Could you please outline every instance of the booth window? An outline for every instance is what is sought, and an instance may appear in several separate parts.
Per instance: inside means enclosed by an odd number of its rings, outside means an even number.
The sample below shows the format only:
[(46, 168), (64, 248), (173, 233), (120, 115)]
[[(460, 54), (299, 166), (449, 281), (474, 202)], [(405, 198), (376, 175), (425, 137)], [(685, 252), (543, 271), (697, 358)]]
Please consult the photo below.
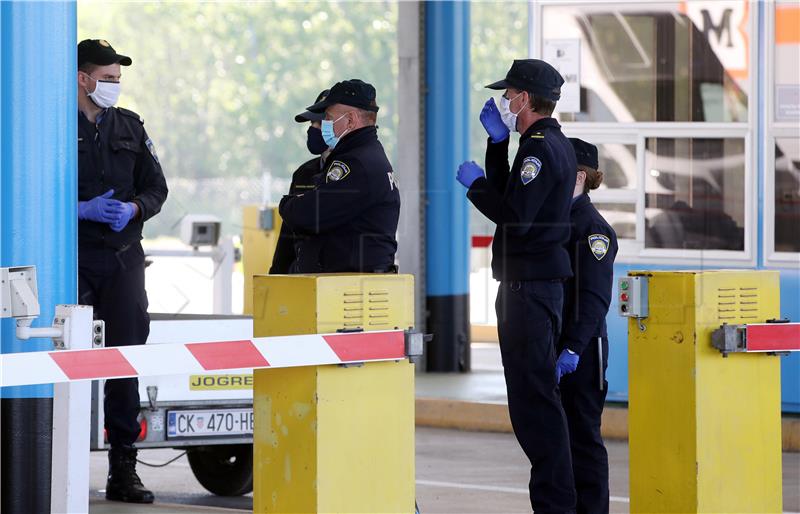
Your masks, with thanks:
[(744, 247), (745, 189), (745, 141), (737, 138), (713, 139), (700, 139), (648, 138), (646, 142), (645, 164), (646, 220), (645, 247), (654, 248), (743, 251)]
[(663, 2), (643, 3), (550, 5), (543, 8), (543, 55), (547, 58), (549, 42), (571, 40), (578, 42), (561, 51), (567, 69), (570, 49), (580, 52), (576, 77), (580, 86), (580, 103), (559, 113), (561, 121), (622, 122), (746, 122), (748, 95), (748, 9), (746, 1), (732, 7), (731, 2)]
[(800, 136), (800, 69), (797, 64), (800, 60), (800, 8), (795, 1), (774, 4), (774, 38), (772, 70), (774, 98), (772, 113), (772, 121), (769, 141), (774, 145), (774, 161), (771, 163), (774, 167), (773, 185), (774, 189), (773, 207), (774, 211), (774, 252), (790, 254), (800, 252)]
[(619, 239), (635, 240), (636, 234), (636, 203), (638, 182), (636, 160), (636, 144), (602, 143), (598, 142), (598, 169), (604, 173), (602, 185), (596, 190), (590, 192), (594, 205), (602, 214), (615, 231)]
[(774, 199), (775, 219), (775, 252), (800, 252), (800, 139), (781, 138), (776, 140), (775, 147), (775, 195)]

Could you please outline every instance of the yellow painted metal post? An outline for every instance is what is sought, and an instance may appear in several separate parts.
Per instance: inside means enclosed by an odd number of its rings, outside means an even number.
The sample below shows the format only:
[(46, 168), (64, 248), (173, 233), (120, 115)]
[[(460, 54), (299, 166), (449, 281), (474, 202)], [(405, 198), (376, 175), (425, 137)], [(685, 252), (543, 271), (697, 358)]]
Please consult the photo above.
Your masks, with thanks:
[[(256, 370), (254, 374), (254, 513), (412, 513), (414, 509), (414, 373), (412, 364), (403, 360), (396, 362), (376, 362), (354, 367), (322, 366)], [(255, 337), (335, 331), (340, 328), (362, 328), (366, 331), (413, 327), (413, 277), (406, 275), (310, 275), (306, 276), (256, 276), (254, 282), (254, 333)]]
[[(243, 313), (247, 315), (252, 315), (253, 297), (253, 276), (267, 273), (271, 265), (277, 244), (282, 222), (277, 208), (257, 205), (243, 206), (242, 253), (242, 266), (244, 277), (244, 294)], [(267, 221), (271, 220), (271, 228), (262, 226), (262, 211), (268, 211)]]
[(711, 346), (711, 333), (723, 323), (735, 324), (756, 323), (779, 317), (779, 272), (765, 271), (690, 271), (674, 272), (630, 273), (649, 276), (649, 317), (643, 320), (646, 330), (641, 331), (633, 319), (629, 320), (629, 417), (631, 513), (782, 512), (780, 386), (780, 365), (778, 357), (762, 354), (732, 354), (725, 358)]

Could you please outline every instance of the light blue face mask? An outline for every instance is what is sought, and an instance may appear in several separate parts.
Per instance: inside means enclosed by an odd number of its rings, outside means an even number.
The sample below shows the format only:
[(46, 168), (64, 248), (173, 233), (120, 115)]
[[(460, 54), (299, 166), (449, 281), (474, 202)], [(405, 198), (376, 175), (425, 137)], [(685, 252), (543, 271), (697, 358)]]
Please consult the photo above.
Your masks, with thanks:
[(340, 139), (347, 131), (344, 132), (341, 136), (337, 137), (334, 131), (334, 124), (343, 118), (347, 114), (345, 113), (337, 119), (332, 121), (330, 120), (321, 120), (321, 128), (322, 136), (325, 142), (331, 150), (336, 146)]

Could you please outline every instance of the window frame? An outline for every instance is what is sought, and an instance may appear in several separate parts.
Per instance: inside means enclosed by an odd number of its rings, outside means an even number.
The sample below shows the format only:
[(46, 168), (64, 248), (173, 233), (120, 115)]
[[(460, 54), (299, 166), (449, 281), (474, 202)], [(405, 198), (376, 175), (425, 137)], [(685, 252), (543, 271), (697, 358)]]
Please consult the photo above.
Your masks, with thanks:
[(775, 250), (775, 145), (777, 139), (788, 138), (800, 138), (800, 130), (795, 122), (775, 122), (775, 64), (776, 10), (779, 5), (798, 5), (794, 0), (776, 0), (765, 5), (764, 13), (765, 17), (765, 51), (763, 67), (764, 72), (763, 83), (763, 100), (765, 116), (765, 129), (762, 135), (763, 154), (762, 165), (763, 170), (762, 185), (764, 193), (763, 200), (763, 247), (765, 264), (773, 267), (800, 269), (800, 252), (780, 252)]
[[(758, 109), (761, 103), (757, 96), (758, 70), (758, 7), (750, 4), (748, 10), (749, 49), (748, 54), (748, 122), (560, 122), (565, 133), (570, 137), (578, 137), (592, 142), (611, 143), (621, 143), (632, 136), (636, 138), (637, 162), (636, 240), (632, 243), (620, 244), (617, 262), (631, 264), (667, 264), (708, 267), (730, 266), (739, 267), (755, 267), (757, 262), (757, 211), (758, 201), (757, 152), (752, 143), (757, 132)], [(645, 142), (649, 138), (741, 138), (744, 142), (745, 153), (744, 172), (744, 250), (697, 250), (644, 248), (645, 236)], [(641, 4), (635, 0), (596, 1), (578, 0), (529, 0), (529, 56), (540, 59), (543, 45), (543, 10), (548, 7), (573, 7), (585, 5)]]

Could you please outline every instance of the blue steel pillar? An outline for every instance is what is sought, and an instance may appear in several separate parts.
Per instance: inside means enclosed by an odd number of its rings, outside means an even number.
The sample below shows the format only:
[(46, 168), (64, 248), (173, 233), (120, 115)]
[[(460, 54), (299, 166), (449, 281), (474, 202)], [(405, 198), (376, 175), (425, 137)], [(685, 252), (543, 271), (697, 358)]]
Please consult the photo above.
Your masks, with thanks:
[(470, 23), (470, 2), (430, 1), (424, 4), (425, 36), (425, 138), (426, 224), (427, 330), (435, 336), (428, 347), (427, 370), (441, 372), (470, 371), (469, 328), (469, 221), (466, 191), (455, 179), (456, 168), (469, 157)]
[[(50, 326), (56, 305), (77, 303), (77, 190), (76, 4), (72, 2), (54, 2), (0, 1), (0, 266), (36, 265), (41, 316), (33, 326)], [(6, 388), (0, 391), (0, 445), (2, 485), (0, 509), (4, 514), (49, 512), (53, 387), (48, 385)], [(5, 353), (53, 349), (51, 341), (46, 339), (23, 341), (15, 339), (15, 320), (4, 319), (0, 325), (0, 349)]]

